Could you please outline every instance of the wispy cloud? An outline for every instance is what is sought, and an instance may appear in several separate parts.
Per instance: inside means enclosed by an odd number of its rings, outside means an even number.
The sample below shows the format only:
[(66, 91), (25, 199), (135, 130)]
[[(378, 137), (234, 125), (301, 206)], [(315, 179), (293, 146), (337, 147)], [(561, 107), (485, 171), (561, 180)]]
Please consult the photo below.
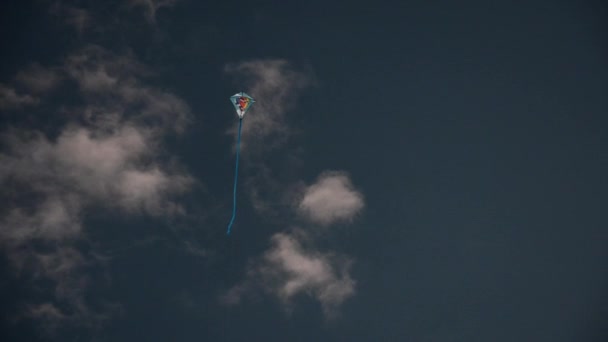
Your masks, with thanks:
[(61, 78), (61, 73), (57, 70), (53, 68), (46, 68), (37, 63), (33, 63), (23, 70), (20, 71), (15, 75), (13, 85), (0, 84), (0, 110), (19, 110), (41, 104), (41, 96), (55, 88), (60, 84)]
[(163, 8), (169, 8), (174, 6), (179, 0), (127, 0), (131, 7), (137, 7), (143, 9), (146, 19), (150, 22), (155, 22), (156, 20), (157, 11)]
[(15, 109), (21, 109), (28, 106), (35, 105), (39, 103), (39, 99), (37, 97), (27, 94), (19, 94), (14, 87), (7, 86), (0, 83), (0, 110)]
[(313, 83), (313, 76), (309, 70), (299, 70), (286, 60), (278, 59), (267, 59), (263, 60), (254, 60), (227, 65), (224, 70), (235, 79), (236, 83), (256, 99), (256, 103), (252, 108), (251, 115), (247, 116), (246, 123), (243, 127), (243, 143), (246, 148), (258, 149), (283, 143), (285, 138), (289, 131), (286, 121), (286, 115), (289, 110), (294, 108), (302, 90)]
[[(64, 0), (56, 0), (49, 5), (49, 14), (57, 20), (61, 24), (71, 28), (78, 34), (79, 38), (86, 39), (93, 37), (97, 34), (101, 33), (105, 36), (114, 33), (124, 34), (125, 25), (129, 25), (135, 17), (139, 17), (145, 20), (149, 25), (148, 29), (152, 28), (151, 35), (155, 34), (157, 17), (160, 10), (174, 7), (180, 0), (125, 0), (109, 2), (88, 2)], [(137, 21), (130, 24), (140, 26), (141, 22)], [(123, 32), (117, 32), (117, 26), (119, 30), (123, 30)]]
[(34, 63), (23, 70), (18, 72), (15, 78), (16, 83), (17, 83), (29, 91), (37, 94), (49, 92), (60, 84), (62, 77), (58, 70), (41, 66), (40, 64)]
[(364, 207), (364, 201), (362, 193), (354, 189), (353, 185), (347, 174), (343, 172), (329, 171), (321, 174), (315, 183), (309, 186), (305, 189), (302, 197), (297, 207), (299, 213), (314, 223), (325, 226), (342, 221), (350, 221)]
[[(225, 65), (224, 71), (234, 79), (238, 91), (244, 91), (256, 98), (256, 102), (245, 118), (243, 124), (241, 145), (244, 170), (250, 175), (244, 182), (252, 204), (258, 213), (268, 216), (276, 216), (279, 203), (284, 202), (282, 197), (286, 174), (276, 169), (275, 164), (272, 168), (267, 165), (269, 155), (285, 145), (290, 135), (290, 128), (287, 120), (289, 111), (294, 109), (303, 90), (314, 83), (314, 78), (311, 71), (306, 68), (299, 68), (289, 61), (281, 59), (259, 59)], [(236, 136), (236, 126), (232, 126), (227, 132), (231, 135)], [(285, 160), (296, 158), (293, 150)]]
[[(33, 288), (37, 288), (38, 300), (30, 300), (20, 304), (21, 311), (13, 312), (13, 319), (27, 318), (36, 320), (42, 323), (41, 327), (48, 333), (52, 335), (55, 331), (67, 323), (92, 328), (97, 328), (113, 314), (120, 311), (120, 304), (107, 304), (102, 300), (94, 301), (104, 309), (91, 308), (86, 296), (88, 284), (95, 280), (90, 275), (92, 265), (99, 262), (94, 256), (86, 254), (74, 247), (64, 243), (48, 243), (41, 250), (31, 246), (33, 244), (40, 244), (42, 240), (31, 240), (29, 246), (11, 250), (7, 255), (21, 279), (26, 279)], [(50, 290), (50, 296), (44, 292)]]
[(82, 35), (92, 24), (92, 20), (90, 12), (85, 9), (69, 5), (62, 1), (55, 1), (50, 7), (50, 14), (55, 16), (61, 19), (63, 23), (70, 26), (74, 28), (78, 34)]
[(121, 124), (128, 123), (144, 129), (148, 129), (165, 135), (168, 129), (180, 134), (191, 120), (190, 107), (182, 100), (174, 94), (144, 84), (143, 79), (153, 73), (130, 55), (116, 55), (98, 46), (91, 45), (67, 57), (63, 70), (77, 83), (82, 94), (87, 99), (92, 99), (96, 101), (88, 101), (100, 105), (89, 105), (84, 109), (86, 118), (97, 125), (117, 123)]

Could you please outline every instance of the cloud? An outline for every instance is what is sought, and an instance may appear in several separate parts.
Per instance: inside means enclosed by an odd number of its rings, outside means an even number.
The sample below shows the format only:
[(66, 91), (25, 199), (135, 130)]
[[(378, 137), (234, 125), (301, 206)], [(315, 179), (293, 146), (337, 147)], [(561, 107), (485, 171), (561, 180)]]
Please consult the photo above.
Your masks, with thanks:
[(87, 118), (97, 124), (111, 124), (124, 121), (143, 128), (152, 129), (162, 134), (166, 134), (168, 130), (172, 130), (176, 133), (182, 133), (190, 122), (191, 116), (189, 106), (182, 100), (174, 94), (152, 87), (147, 86), (141, 81), (154, 74), (129, 55), (116, 55), (98, 46), (91, 45), (73, 54), (67, 58), (63, 68), (68, 76), (76, 82), (83, 96), (98, 105), (85, 108)]
[(35, 318), (42, 319), (49, 321), (63, 321), (66, 317), (56, 306), (51, 303), (41, 303), (43, 304), (29, 306), (27, 312), (27, 316)]
[(34, 63), (24, 70), (18, 72), (15, 77), (15, 81), (27, 89), (31, 92), (39, 94), (40, 93), (45, 93), (58, 86), (61, 80), (61, 76), (57, 70), (43, 67), (39, 64)]
[(51, 194), (45, 198), (32, 205), (32, 208), (25, 208), (17, 206), (12, 206), (0, 221), (0, 227), (2, 227), (0, 234), (1, 243), (8, 247), (18, 248), (35, 239), (53, 240), (58, 241), (65, 240), (79, 235), (81, 231), (80, 212), (82, 207), (76, 196)]
[[(189, 176), (182, 174), (173, 174), (163, 169), (159, 163), (154, 161), (154, 137), (147, 130), (125, 124), (109, 134), (80, 126), (66, 127), (54, 143), (41, 134), (36, 134), (30, 139), (24, 139), (14, 134), (5, 136), (5, 142), (11, 149), (11, 154), (1, 154), (0, 181), (9, 181), (20, 184), (28, 184), (29, 190), (43, 195), (48, 199), (53, 199), (52, 213), (69, 213), (65, 206), (56, 203), (66, 203), (65, 198), (76, 196), (78, 205), (69, 206), (77, 211), (82, 204), (95, 202), (99, 205), (114, 206), (129, 212), (145, 212), (152, 215), (173, 214), (179, 207), (167, 199), (172, 194), (184, 192), (193, 181)], [(28, 220), (43, 219), (35, 222), (38, 227), (46, 226), (45, 222), (58, 220), (58, 215), (47, 215), (48, 210), (40, 210)], [(71, 226), (62, 222), (61, 226), (65, 229)], [(48, 220), (52, 216), (54, 220)]]
[(326, 309), (331, 308), (342, 303), (345, 299), (354, 293), (354, 282), (348, 273), (350, 265), (349, 260), (343, 261), (335, 258), (330, 254), (322, 254), (313, 250), (305, 250), (294, 236), (279, 233), (272, 237), (273, 246), (263, 257), (264, 262), (260, 271), (268, 278), (277, 280), (275, 284), (270, 284), (280, 298), (286, 301), (299, 293), (308, 292), (321, 302)]
[(336, 308), (355, 293), (355, 282), (349, 274), (352, 260), (329, 253), (321, 253), (311, 248), (305, 248), (302, 244), (302, 232), (293, 233), (278, 233), (272, 236), (270, 249), (247, 270), (248, 281), (231, 289), (223, 299), (227, 304), (235, 304), (240, 302), (242, 296), (258, 287), (275, 296), (284, 304), (288, 306), (294, 297), (301, 294), (309, 295), (320, 302), (326, 315), (330, 316), (335, 313)]
[(78, 89), (73, 95), (79, 104), (73, 107), (52, 108), (50, 101), (45, 108), (49, 116), (60, 112), (59, 118), (69, 118), (51, 134), (32, 128), (10, 128), (0, 133), (1, 146), (0, 155), (0, 199), (4, 205), (0, 210), (0, 247), (18, 274), (28, 274), (32, 283), (49, 282), (54, 285), (53, 298), (27, 304), (22, 315), (56, 323), (63, 320), (93, 325), (105, 316), (89, 307), (86, 290), (89, 281), (84, 272), (98, 262), (99, 258), (78, 248), (86, 239), (86, 214), (99, 208), (124, 215), (175, 216), (184, 212), (178, 197), (188, 191), (195, 180), (166, 154), (163, 144), (165, 136), (183, 132), (191, 115), (188, 105), (174, 94), (146, 85), (146, 78), (153, 75), (130, 55), (117, 55), (97, 46), (89, 46), (67, 57), (62, 65), (47, 69), (35, 66), (17, 74), (15, 81), (45, 97), (45, 91), (61, 85), (50, 81), (49, 69), (64, 81), (60, 84), (76, 84)]
[(143, 9), (145, 17), (148, 21), (152, 23), (156, 21), (156, 15), (158, 10), (164, 7), (170, 8), (174, 6), (177, 2), (177, 0), (128, 0), (129, 5), (133, 7), (139, 7)]
[(246, 119), (246, 123), (243, 127), (242, 137), (244, 146), (253, 145), (259, 149), (265, 146), (273, 146), (282, 143), (289, 131), (285, 119), (286, 112), (294, 107), (302, 90), (313, 83), (313, 78), (310, 71), (299, 71), (288, 61), (281, 59), (263, 59), (225, 65), (225, 71), (233, 77), (239, 85), (246, 88), (242, 90), (247, 92), (255, 98), (256, 102)]
[(50, 10), (50, 14), (55, 16), (59, 18), (66, 24), (74, 28), (78, 34), (82, 35), (91, 25), (92, 19), (90, 14), (88, 10), (67, 5), (60, 1), (57, 1), (51, 5)]
[(24, 107), (29, 106), (35, 105), (39, 103), (39, 99), (33, 96), (26, 94), (18, 94), (16, 90), (12, 87), (0, 84), (0, 110), (15, 109), (20, 109)]
[(56, 329), (67, 322), (94, 327), (98, 326), (102, 321), (106, 319), (105, 315), (90, 308), (86, 300), (85, 292), (88, 284), (91, 280), (86, 271), (90, 269), (92, 261), (76, 248), (63, 244), (55, 244), (49, 243), (41, 251), (31, 246), (24, 246), (9, 253), (9, 259), (20, 274), (22, 279), (27, 279), (32, 287), (39, 289), (46, 289), (50, 286), (52, 294), (52, 300), (38, 295), (39, 301), (31, 300), (24, 304), (21, 311), (13, 313), (13, 319), (24, 318), (35, 319), (44, 323), (43, 327), (47, 333), (51, 333)]
[(41, 65), (34, 63), (25, 69), (18, 72), (14, 78), (16, 84), (11, 86), (0, 84), (0, 110), (17, 109), (21, 109), (40, 104), (41, 100), (40, 96), (45, 93), (53, 89), (60, 83), (61, 77), (59, 73), (56, 69), (42, 67)]
[(338, 222), (345, 221), (350, 221), (364, 207), (364, 199), (362, 194), (354, 189), (351, 181), (346, 173), (331, 171), (322, 173), (318, 178), (316, 182), (305, 189), (297, 208), (298, 212), (312, 222), (325, 226)]

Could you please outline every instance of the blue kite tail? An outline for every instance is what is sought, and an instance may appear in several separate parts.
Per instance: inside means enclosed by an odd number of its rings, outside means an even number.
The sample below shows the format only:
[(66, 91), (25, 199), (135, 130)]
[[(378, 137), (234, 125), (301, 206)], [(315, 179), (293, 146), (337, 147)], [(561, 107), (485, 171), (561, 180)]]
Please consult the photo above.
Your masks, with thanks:
[(237, 196), (237, 189), (238, 173), (239, 161), (240, 143), (241, 137), (242, 117), (239, 120), (239, 125), (237, 142), (236, 151), (236, 161), (234, 181), (233, 198), (233, 208), (232, 217), (228, 226), (227, 231), (227, 235), (229, 235), (236, 216)]

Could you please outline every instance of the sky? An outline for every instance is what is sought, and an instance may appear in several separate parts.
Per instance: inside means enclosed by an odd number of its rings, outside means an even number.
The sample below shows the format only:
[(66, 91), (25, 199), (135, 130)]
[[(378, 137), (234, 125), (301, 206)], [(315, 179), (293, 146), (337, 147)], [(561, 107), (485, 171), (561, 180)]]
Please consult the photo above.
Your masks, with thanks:
[[(187, 0), (58, 1), (4, 1), (0, 6), (0, 286), (2, 341), (518, 341), (607, 341), (608, 334), (608, 8), (603, 1), (402, 1), (210, 2)], [(238, 119), (228, 97), (243, 90), (257, 100), (243, 121), (236, 222), (229, 237), (225, 231), (230, 220)]]

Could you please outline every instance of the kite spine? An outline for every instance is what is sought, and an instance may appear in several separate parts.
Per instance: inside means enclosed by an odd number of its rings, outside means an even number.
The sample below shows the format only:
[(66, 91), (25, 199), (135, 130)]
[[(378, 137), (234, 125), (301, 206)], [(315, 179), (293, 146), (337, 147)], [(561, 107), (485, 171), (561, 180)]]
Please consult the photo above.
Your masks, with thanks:
[(231, 229), (234, 222), (236, 216), (237, 196), (237, 188), (238, 174), (239, 160), (240, 144), (241, 136), (242, 118), (240, 118), (239, 123), (237, 143), (236, 150), (236, 161), (234, 181), (233, 198), (233, 208), (232, 217), (228, 226), (227, 231), (227, 235), (230, 235)]

